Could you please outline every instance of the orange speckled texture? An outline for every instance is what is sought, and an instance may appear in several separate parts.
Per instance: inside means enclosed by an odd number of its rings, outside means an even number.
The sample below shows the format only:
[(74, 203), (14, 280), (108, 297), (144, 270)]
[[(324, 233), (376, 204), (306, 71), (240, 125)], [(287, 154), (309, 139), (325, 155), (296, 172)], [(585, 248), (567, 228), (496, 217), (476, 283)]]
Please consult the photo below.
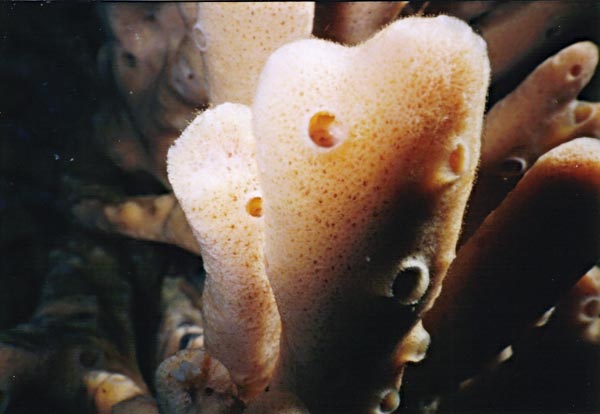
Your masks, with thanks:
[[(343, 402), (353, 406), (352, 412), (371, 409), (355, 404), (354, 397), (365, 402), (363, 384), (372, 380), (375, 387), (385, 387), (396, 379), (367, 378), (371, 369), (390, 357), (397, 342), (407, 333), (431, 302), (453, 255), (464, 207), (474, 179), (489, 70), (485, 44), (468, 26), (453, 18), (440, 17), (433, 19), (405, 19), (392, 24), (366, 42), (352, 49), (317, 39), (300, 41), (284, 46), (270, 57), (261, 75), (253, 106), (253, 114), (266, 232), (265, 254), (268, 274), (283, 321), (281, 360), (276, 380), (279, 387), (293, 390), (312, 408), (338, 403), (332, 394), (342, 392), (352, 396)], [(418, 304), (405, 307), (393, 298), (392, 287), (399, 263), (408, 256), (418, 258), (429, 268), (431, 286)], [(330, 147), (318, 147), (309, 136), (310, 117), (322, 111), (335, 116), (337, 144)], [(458, 147), (463, 162), (452, 161)], [(347, 378), (336, 378), (343, 365)]]
[(205, 61), (211, 104), (216, 105), (227, 102), (250, 104), (255, 91), (257, 79), (265, 61), (274, 50), (288, 42), (310, 37), (314, 15), (314, 2), (201, 2), (199, 6), (196, 33)]
[(168, 163), (169, 179), (200, 244), (204, 265), (208, 275), (203, 296), (203, 313), (205, 324), (207, 350), (230, 370), (232, 377), (240, 389), (240, 397), (245, 398), (263, 390), (273, 369), (277, 354), (280, 326), (276, 307), (263, 266), (263, 219), (250, 214), (247, 209), (247, 202), (260, 195), (251, 129), (251, 114), (247, 107), (237, 104), (224, 104), (214, 109), (205, 111), (187, 128), (169, 152)]

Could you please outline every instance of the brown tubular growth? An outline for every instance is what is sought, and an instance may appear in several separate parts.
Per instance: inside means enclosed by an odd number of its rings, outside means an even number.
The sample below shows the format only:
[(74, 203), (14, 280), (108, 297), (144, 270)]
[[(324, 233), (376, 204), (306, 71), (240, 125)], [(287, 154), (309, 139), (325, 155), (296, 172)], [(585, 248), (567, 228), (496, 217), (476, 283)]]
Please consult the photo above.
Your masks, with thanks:
[(495, 80), (505, 75), (520, 60), (524, 58), (534, 48), (542, 43), (547, 30), (553, 27), (554, 22), (563, 14), (570, 11), (572, 7), (568, 3), (552, 1), (531, 1), (529, 2), (515, 2), (497, 6), (481, 19), (477, 23), (478, 28), (489, 46), (489, 54), (492, 71)]
[(588, 138), (581, 138), (559, 146), (539, 159), (497, 210), (493, 212), (460, 250), (450, 270), (441, 294), (431, 312), (426, 315), (425, 326), (432, 334), (432, 345), (429, 356), (419, 370), (415, 370), (412, 383), (422, 385), (431, 393), (457, 386), (459, 382), (470, 377), (488, 360), (509, 344), (556, 302), (562, 292), (575, 283), (579, 276), (592, 266), (600, 255), (599, 217), (600, 203), (600, 141)]
[[(600, 408), (600, 394), (596, 392), (600, 387), (600, 268), (594, 267), (584, 275), (556, 306), (556, 310), (545, 328), (539, 333), (540, 341), (524, 345), (523, 357), (531, 360), (528, 372), (533, 376), (541, 378), (542, 389), (530, 399), (535, 402), (532, 409), (589, 412), (598, 412)], [(564, 375), (555, 376), (547, 375), (556, 359), (560, 360), (557, 367)], [(551, 351), (540, 356), (538, 343), (548, 343)], [(561, 389), (560, 395), (553, 395), (552, 390)], [(579, 379), (576, 381), (570, 381), (574, 377)], [(517, 346), (515, 352), (521, 352)]]
[[(401, 12), (408, 15), (420, 12), (426, 14), (442, 14), (455, 16), (469, 23), (486, 41), (489, 47), (492, 70), (492, 82), (489, 99), (491, 103), (496, 102), (511, 91), (540, 63), (542, 58), (552, 55), (570, 44), (583, 40), (600, 41), (600, 33), (597, 29), (597, 22), (600, 17), (600, 3), (594, 0), (562, 1), (533, 0), (535, 1), (487, 1), (449, 2), (445, 1), (423, 2), (412, 2)], [(585, 93), (586, 99), (596, 100), (600, 99), (598, 84), (600, 77), (595, 77), (594, 86), (587, 89)]]
[(470, 200), (462, 240), (466, 240), (474, 232), (484, 219), (505, 197), (527, 170), (544, 153), (560, 144), (578, 137), (585, 136), (600, 138), (600, 112), (598, 104), (579, 101), (576, 98), (593, 76), (598, 60), (598, 49), (592, 42), (580, 42), (567, 47), (538, 66), (519, 86), (516, 90), (494, 105), (487, 115), (485, 122), (482, 143), (481, 159), (477, 182)]
[(598, 362), (600, 353), (600, 268), (594, 267), (577, 282), (556, 305), (546, 323), (541, 326), (529, 327), (523, 337), (513, 344), (514, 354), (509, 360), (487, 373), (479, 374), (451, 398), (443, 398), (439, 413), (460, 412), (483, 412), (492, 410), (496, 412), (598, 412), (600, 408), (600, 395), (596, 392), (600, 387), (600, 366)]
[(315, 25), (313, 33), (316, 37), (332, 40), (347, 45), (355, 45), (366, 40), (382, 28), (396, 19), (401, 11), (409, 3), (406, 1), (374, 1), (370, 2), (351, 2), (317, 3), (315, 11)]
[[(488, 43), (490, 50), (490, 57), (494, 75), (490, 98), (493, 102), (514, 89), (519, 82), (539, 64), (541, 57), (552, 55), (568, 45), (585, 39), (600, 42), (600, 34), (595, 26), (600, 16), (600, 5), (594, 0), (566, 2), (547, 0), (545, 1), (507, 2), (498, 2), (497, 6), (481, 18), (475, 21), (474, 25)], [(594, 99), (599, 98), (596, 92)]]

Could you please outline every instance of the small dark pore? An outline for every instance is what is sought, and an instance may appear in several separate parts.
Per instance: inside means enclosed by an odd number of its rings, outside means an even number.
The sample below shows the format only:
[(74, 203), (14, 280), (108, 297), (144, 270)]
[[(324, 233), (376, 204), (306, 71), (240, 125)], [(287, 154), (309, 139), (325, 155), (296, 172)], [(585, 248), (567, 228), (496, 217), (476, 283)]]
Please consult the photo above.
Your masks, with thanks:
[(572, 77), (578, 77), (582, 72), (582, 66), (578, 64), (577, 64), (575, 65), (574, 65), (570, 68), (569, 73)]
[(180, 338), (179, 345), (179, 350), (185, 349), (197, 338), (201, 336), (202, 336), (202, 334), (196, 333), (187, 333)]
[(395, 298), (403, 300), (412, 296), (414, 289), (418, 286), (420, 281), (422, 277), (422, 269), (416, 266), (411, 266), (403, 269), (398, 273), (393, 283), (392, 288), (392, 292)]
[(130, 68), (135, 68), (137, 65), (137, 60), (135, 56), (130, 52), (126, 51), (127, 52), (123, 52), (121, 56), (126, 66)]
[(527, 168), (527, 162), (523, 158), (517, 157), (509, 157), (503, 161), (500, 166), (500, 171), (503, 176), (510, 177), (517, 176), (523, 174)]

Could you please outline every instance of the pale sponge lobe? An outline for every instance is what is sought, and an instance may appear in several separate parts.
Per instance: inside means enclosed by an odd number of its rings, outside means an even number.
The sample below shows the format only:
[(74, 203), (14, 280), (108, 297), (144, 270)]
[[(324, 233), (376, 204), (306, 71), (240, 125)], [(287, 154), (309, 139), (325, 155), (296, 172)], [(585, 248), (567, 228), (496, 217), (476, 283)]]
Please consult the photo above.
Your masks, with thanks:
[[(432, 19), (410, 18), (395, 22), (364, 43), (352, 48), (316, 39), (298, 41), (280, 48), (268, 61), (262, 72), (252, 108), (261, 186), (264, 193), (265, 230), (267, 271), (278, 305), (284, 328), (280, 362), (276, 379), (279, 387), (293, 391), (311, 408), (325, 403), (337, 382), (345, 394), (370, 382), (360, 370), (369, 370), (390, 356), (395, 344), (407, 334), (438, 291), (439, 284), (453, 257), (461, 220), (474, 177), (478, 155), (489, 69), (485, 43), (469, 27), (455, 18), (439, 17)], [(348, 379), (335, 379), (336, 372), (349, 371)], [(383, 386), (381, 378), (373, 378), (374, 385)], [(356, 405), (351, 412), (365, 408)]]
[(289, 42), (310, 37), (312, 31), (314, 15), (314, 2), (201, 2), (198, 6), (198, 20), (195, 27), (197, 41), (202, 51), (207, 71), (207, 79), (210, 101), (213, 105), (228, 102), (251, 104), (259, 74), (269, 55), (279, 47)]
[(254, 140), (251, 133), (251, 114), (249, 108), (238, 104), (224, 104), (199, 115), (183, 133), (170, 150), (168, 156), (169, 180), (199, 243), (207, 275), (203, 296), (203, 310), (207, 351), (228, 368), (234, 381), (238, 386), (242, 400), (248, 398), (265, 388), (277, 358), (280, 324), (274, 299), (265, 274), (263, 256), (264, 224), (261, 207), (262, 200), (257, 181), (257, 168), (254, 156)]

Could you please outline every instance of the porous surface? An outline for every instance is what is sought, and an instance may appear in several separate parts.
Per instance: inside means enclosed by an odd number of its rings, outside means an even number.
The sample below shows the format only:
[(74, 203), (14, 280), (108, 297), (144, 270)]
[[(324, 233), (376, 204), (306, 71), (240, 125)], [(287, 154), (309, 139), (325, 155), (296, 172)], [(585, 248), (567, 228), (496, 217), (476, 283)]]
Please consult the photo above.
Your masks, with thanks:
[[(253, 106), (253, 115), (261, 186), (264, 194), (266, 269), (281, 313), (283, 326), (281, 356), (275, 382), (279, 388), (293, 390), (315, 413), (337, 404), (348, 404), (349, 412), (373, 410), (364, 406), (374, 388), (385, 388), (396, 379), (372, 374), (388, 362), (395, 346), (410, 330), (438, 292), (438, 285), (454, 255), (455, 245), (479, 154), (479, 142), (489, 70), (485, 44), (468, 26), (453, 18), (440, 17), (433, 19), (406, 19), (394, 23), (360, 46), (349, 48), (316, 39), (300, 41), (284, 46), (272, 55), (261, 75)], [(403, 263), (418, 263), (429, 279), (428, 287), (414, 300), (396, 296), (396, 286), (403, 284)], [(422, 288), (418, 276), (414, 287)], [(372, 389), (364, 389), (364, 383), (371, 383)], [(334, 397), (344, 394), (344, 402)]]
[(314, 2), (203, 2), (199, 4), (198, 19), (195, 27), (197, 42), (203, 54), (207, 71), (207, 80), (211, 104), (216, 105), (227, 102), (250, 104), (256, 87), (256, 82), (266, 60), (273, 51), (288, 42), (309, 37), (311, 33), (314, 15)]
[(251, 114), (247, 107), (237, 104), (224, 104), (214, 109), (205, 111), (187, 128), (169, 152), (168, 170), (173, 189), (198, 240), (207, 274), (202, 300), (206, 346), (209, 353), (227, 367), (240, 390), (240, 397), (245, 398), (265, 389), (276, 360), (280, 329), (280, 324), (274, 300), (265, 274), (262, 248), (264, 225), (259, 206), (261, 194), (258, 187), (256, 163), (254, 157), (254, 141), (251, 134)]

